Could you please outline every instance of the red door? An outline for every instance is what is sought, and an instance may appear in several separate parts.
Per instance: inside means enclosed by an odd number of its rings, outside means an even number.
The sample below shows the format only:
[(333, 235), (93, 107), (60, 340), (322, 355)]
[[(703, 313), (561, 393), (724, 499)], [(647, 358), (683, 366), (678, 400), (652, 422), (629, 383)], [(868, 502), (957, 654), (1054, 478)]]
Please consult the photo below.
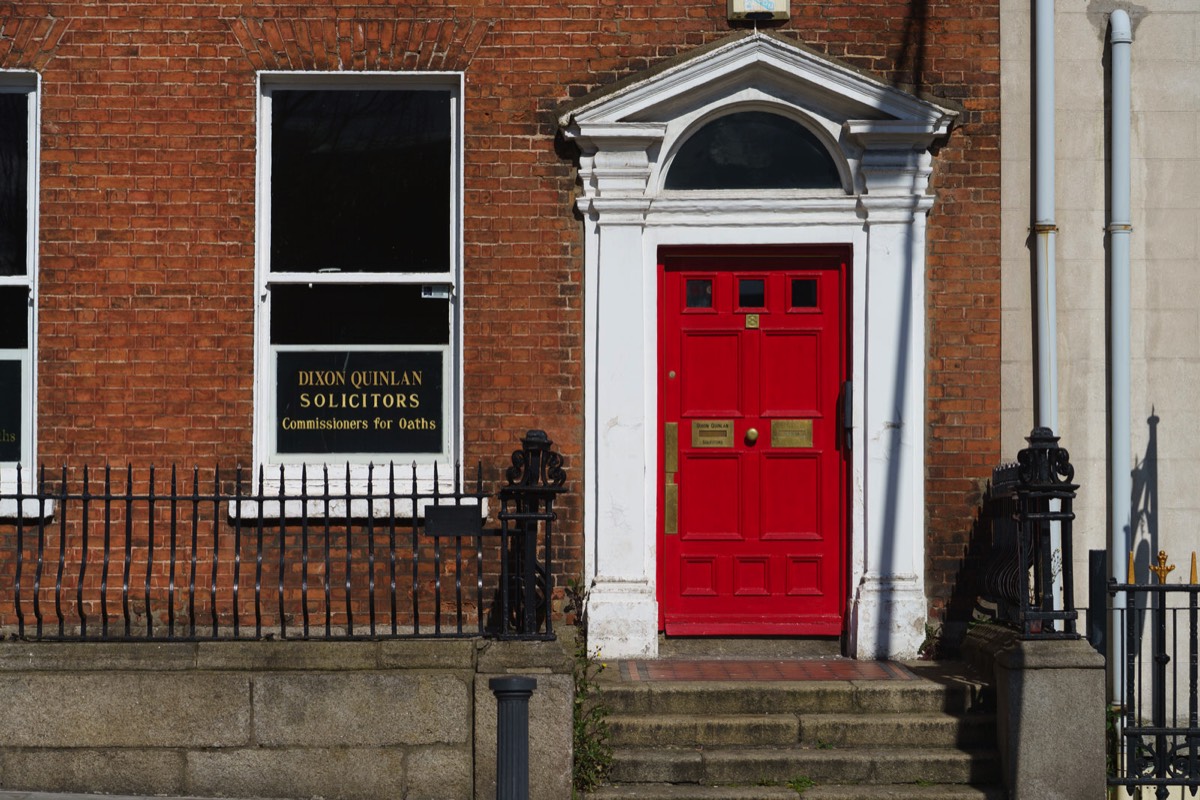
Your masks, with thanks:
[(659, 554), (661, 623), (669, 635), (840, 635), (846, 598), (847, 486), (845, 431), (839, 408), (848, 374), (846, 248), (790, 251), (672, 251), (661, 267)]

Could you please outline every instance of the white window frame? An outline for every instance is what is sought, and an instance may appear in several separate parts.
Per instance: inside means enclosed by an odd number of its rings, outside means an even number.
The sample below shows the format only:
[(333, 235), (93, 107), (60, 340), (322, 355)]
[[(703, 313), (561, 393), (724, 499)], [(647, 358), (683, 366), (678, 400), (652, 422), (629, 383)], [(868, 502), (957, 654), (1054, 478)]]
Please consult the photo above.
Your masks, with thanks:
[[(37, 416), (37, 366), (38, 250), (41, 80), (39, 73), (22, 70), (0, 70), (0, 93), (26, 94), (28, 101), (28, 115), (26, 266), (25, 275), (0, 276), (0, 286), (27, 288), (29, 295), (30, 308), (27, 318), (27, 347), (20, 349), (0, 349), (0, 359), (20, 361), (23, 387), (20, 427), (21, 453), (18, 462), (0, 462), (0, 492), (15, 492), (19, 464), (23, 491), (31, 491), (35, 484)], [(16, 501), (0, 502), (0, 517), (16, 516)]]
[[(261, 71), (257, 77), (258, 116), (257, 138), (255, 332), (254, 463), (264, 468), (264, 488), (278, 487), (281, 468), (288, 490), (298, 489), (303, 467), (307, 465), (309, 492), (323, 489), (322, 473), (312, 467), (328, 464), (331, 486), (344, 489), (348, 464), (352, 491), (386, 492), (385, 463), (394, 462), (398, 468), (397, 479), (411, 480), (410, 465), (416, 462), (419, 479), (431, 480), (435, 461), (443, 482), (453, 476), (453, 465), (462, 458), (463, 378), (462, 338), (463, 322), (461, 294), (463, 254), (462, 231), (463, 201), (463, 73), (441, 72), (315, 73), (311, 72)], [(304, 273), (271, 272), (271, 181), (272, 167), (271, 100), (273, 91), (325, 89), (352, 90), (387, 88), (426, 88), (449, 92), (451, 111), (450, 262), (448, 272), (386, 272)], [(275, 353), (282, 349), (271, 345), (271, 288), (280, 285), (360, 285), (365, 283), (420, 285), (449, 290), (449, 343), (445, 346), (442, 418), (445, 422), (445, 453), (334, 454), (325, 455), (279, 454), (276, 450), (275, 411)], [(404, 350), (405, 346), (386, 345), (340, 346), (323, 348), (341, 350)], [(281, 348), (321, 351), (321, 345)], [(375, 464), (374, 479), (368, 487), (369, 465)], [(407, 349), (436, 350), (437, 346), (418, 345)]]

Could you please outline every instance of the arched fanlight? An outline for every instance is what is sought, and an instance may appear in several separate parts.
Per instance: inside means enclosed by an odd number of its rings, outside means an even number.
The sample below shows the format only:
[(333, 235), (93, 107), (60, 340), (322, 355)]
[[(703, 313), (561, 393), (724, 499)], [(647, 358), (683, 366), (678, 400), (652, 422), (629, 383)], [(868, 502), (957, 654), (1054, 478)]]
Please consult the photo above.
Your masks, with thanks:
[(840, 176), (831, 155), (813, 133), (791, 118), (763, 111), (745, 111), (718, 118), (704, 125), (684, 143), (672, 162), (666, 180), (665, 188), (671, 190), (738, 189), (755, 190), (834, 188), (841, 187)]

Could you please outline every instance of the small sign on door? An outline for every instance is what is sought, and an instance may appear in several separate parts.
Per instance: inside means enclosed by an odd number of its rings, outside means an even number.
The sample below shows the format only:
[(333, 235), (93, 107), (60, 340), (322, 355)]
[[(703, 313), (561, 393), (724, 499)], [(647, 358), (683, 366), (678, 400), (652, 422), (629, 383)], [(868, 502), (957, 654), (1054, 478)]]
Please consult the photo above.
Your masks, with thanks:
[(733, 420), (692, 420), (692, 448), (727, 448), (733, 446)]
[(776, 448), (811, 448), (813, 444), (813, 423), (812, 419), (794, 420), (777, 420), (771, 421), (771, 447)]

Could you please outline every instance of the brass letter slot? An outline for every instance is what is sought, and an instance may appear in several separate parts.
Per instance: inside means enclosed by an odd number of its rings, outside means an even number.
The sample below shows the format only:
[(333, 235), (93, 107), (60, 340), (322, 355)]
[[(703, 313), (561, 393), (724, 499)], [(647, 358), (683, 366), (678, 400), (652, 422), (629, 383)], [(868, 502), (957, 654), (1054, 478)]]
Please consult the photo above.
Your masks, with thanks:
[(733, 434), (734, 424), (732, 420), (692, 420), (692, 438), (691, 447), (696, 448), (731, 448), (733, 444)]
[(771, 420), (771, 447), (776, 448), (811, 448), (813, 444), (813, 420), (809, 419), (797, 420), (777, 420)]

